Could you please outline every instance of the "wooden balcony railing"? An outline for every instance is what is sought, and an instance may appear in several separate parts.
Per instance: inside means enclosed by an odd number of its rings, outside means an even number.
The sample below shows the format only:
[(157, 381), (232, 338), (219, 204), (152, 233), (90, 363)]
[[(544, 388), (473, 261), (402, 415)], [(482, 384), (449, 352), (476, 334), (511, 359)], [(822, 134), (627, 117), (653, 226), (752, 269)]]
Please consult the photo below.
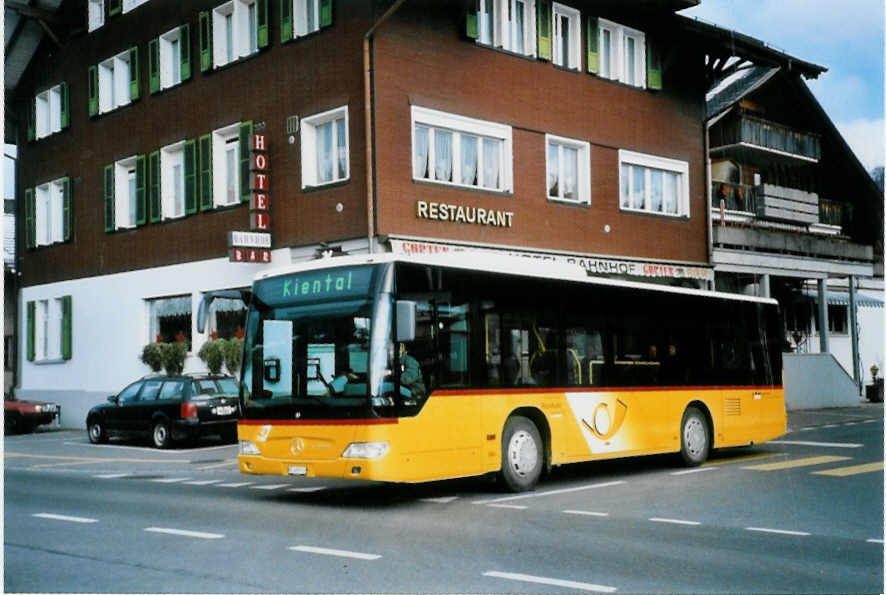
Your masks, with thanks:
[(754, 116), (747, 114), (743, 114), (738, 117), (723, 124), (721, 138), (717, 140), (724, 145), (743, 144), (753, 145), (767, 149), (812, 160), (819, 161), (821, 157), (820, 136), (813, 133), (801, 131)]
[(853, 205), (846, 203), (823, 199), (819, 199), (819, 222), (823, 224), (830, 225), (839, 226), (846, 229), (851, 222), (853, 217)]
[(712, 207), (716, 209), (720, 209), (720, 200), (724, 201), (726, 210), (756, 213), (756, 190), (754, 186), (728, 182), (712, 181)]

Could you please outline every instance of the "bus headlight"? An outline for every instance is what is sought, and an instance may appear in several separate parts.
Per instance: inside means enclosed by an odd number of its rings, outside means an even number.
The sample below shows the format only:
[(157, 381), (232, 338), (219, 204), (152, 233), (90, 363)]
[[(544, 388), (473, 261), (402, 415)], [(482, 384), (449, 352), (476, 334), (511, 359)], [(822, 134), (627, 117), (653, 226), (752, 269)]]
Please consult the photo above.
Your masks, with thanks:
[(386, 442), (355, 442), (348, 445), (342, 456), (343, 458), (364, 459), (377, 459), (382, 457), (389, 451), (389, 444)]
[(253, 442), (245, 440), (239, 440), (239, 455), (243, 455), (254, 456), (261, 454), (259, 449)]

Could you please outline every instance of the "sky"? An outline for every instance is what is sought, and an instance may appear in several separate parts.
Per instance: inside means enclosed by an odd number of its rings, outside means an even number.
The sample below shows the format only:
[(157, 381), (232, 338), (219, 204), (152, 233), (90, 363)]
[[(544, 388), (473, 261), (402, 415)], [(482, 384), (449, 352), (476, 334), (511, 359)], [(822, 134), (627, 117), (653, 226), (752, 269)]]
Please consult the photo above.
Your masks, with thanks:
[(884, 0), (701, 0), (700, 6), (680, 12), (685, 16), (696, 17), (713, 24), (755, 37), (797, 58), (826, 67), (828, 71), (814, 79), (805, 82), (867, 170), (884, 165), (884, 48)]

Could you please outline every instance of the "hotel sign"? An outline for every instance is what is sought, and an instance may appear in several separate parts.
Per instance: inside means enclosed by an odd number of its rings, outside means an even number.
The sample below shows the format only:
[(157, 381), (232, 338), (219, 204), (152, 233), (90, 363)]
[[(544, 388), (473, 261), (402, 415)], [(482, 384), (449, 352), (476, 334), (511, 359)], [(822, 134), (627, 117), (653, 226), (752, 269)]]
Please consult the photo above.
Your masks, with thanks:
[(267, 152), (267, 140), (265, 134), (253, 134), (251, 139), (250, 168), (250, 232), (229, 232), (228, 241), (230, 262), (252, 262), (271, 263), (270, 209), (269, 194), (269, 158)]

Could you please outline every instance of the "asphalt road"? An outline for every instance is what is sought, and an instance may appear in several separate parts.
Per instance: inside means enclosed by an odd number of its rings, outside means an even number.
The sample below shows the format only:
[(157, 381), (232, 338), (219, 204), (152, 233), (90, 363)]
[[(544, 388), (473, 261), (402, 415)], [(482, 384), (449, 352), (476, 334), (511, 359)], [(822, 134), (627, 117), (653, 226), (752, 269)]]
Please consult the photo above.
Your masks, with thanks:
[(514, 495), (483, 479), (431, 483), (418, 486), (241, 475), (236, 470), (236, 446), (212, 444), (161, 452), (135, 443), (90, 446), (84, 432), (54, 431), (5, 438), (4, 585), (5, 592), (348, 592), (851, 593), (883, 593), (883, 412), (882, 405), (790, 415), (789, 433), (780, 440), (753, 448), (720, 452), (704, 467), (687, 471), (672, 457), (654, 457), (569, 466), (555, 470), (534, 492)]

